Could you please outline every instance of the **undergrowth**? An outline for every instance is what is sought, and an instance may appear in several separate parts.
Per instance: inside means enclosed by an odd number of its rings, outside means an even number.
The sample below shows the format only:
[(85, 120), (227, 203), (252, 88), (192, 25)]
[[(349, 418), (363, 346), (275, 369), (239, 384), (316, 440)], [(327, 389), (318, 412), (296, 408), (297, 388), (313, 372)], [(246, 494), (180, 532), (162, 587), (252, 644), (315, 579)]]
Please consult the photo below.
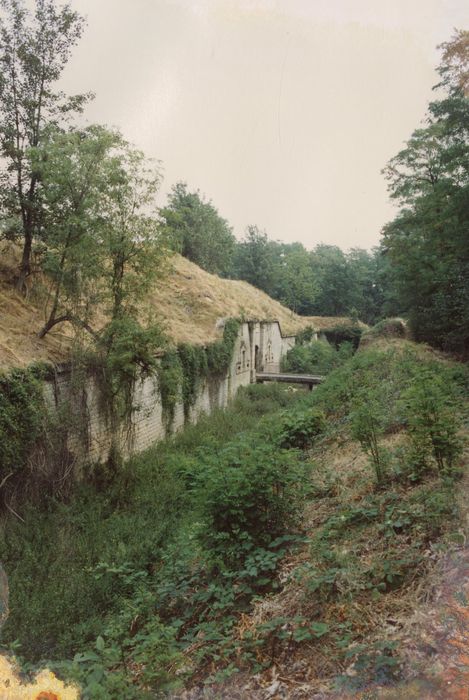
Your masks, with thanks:
[[(330, 373), (324, 383), (311, 393), (291, 392), (274, 385), (246, 387), (227, 411), (218, 411), (129, 463), (108, 491), (97, 493), (86, 486), (67, 504), (50, 501), (44, 512), (23, 512), (24, 522), (10, 520), (4, 528), (0, 555), (11, 580), (11, 615), (2, 637), (25, 660), (26, 670), (44, 658), (62, 676), (80, 681), (84, 698), (151, 698), (189, 684), (222, 682), (236, 671), (261, 672), (273, 664), (287, 673), (295, 660), (307, 659), (305, 668), (350, 689), (375, 679), (389, 680), (400, 675), (399, 636), (388, 632), (389, 621), (399, 630), (399, 614), (408, 615), (415, 605), (417, 585), (430, 570), (440, 549), (457, 544), (458, 517), (455, 494), (461, 470), (462, 431), (468, 376), (463, 366), (438, 361), (430, 352), (403, 341), (398, 348), (361, 350)], [(363, 458), (339, 462), (342, 473), (328, 460), (348, 444)], [(185, 362), (193, 378), (199, 375), (199, 360), (187, 352)], [(252, 613), (268, 593), (270, 604), (262, 615)], [(278, 572), (288, 560), (287, 575)], [(185, 387), (191, 395), (192, 378)]]
[[(253, 596), (274, 586), (274, 572), (285, 550), (295, 537), (308, 467), (296, 452), (259, 440), (255, 425), (270, 420), (286, 425), (289, 412), (306, 397), (271, 386), (247, 386), (227, 411), (218, 411), (130, 462), (105, 492), (83, 485), (67, 504), (50, 499), (41, 512), (34, 508), (22, 510), (23, 522), (11, 520), (3, 525), (0, 555), (11, 584), (10, 616), (2, 632), (3, 642), (31, 664), (46, 658), (65, 676), (78, 679), (84, 686), (84, 698), (144, 697), (144, 689), (160, 690), (176, 682), (182, 651), (202, 634), (207, 636), (207, 645), (197, 662), (203, 665), (227, 639), (239, 613), (248, 610)], [(295, 426), (284, 428), (294, 441)], [(59, 661), (74, 656), (72, 663)]]

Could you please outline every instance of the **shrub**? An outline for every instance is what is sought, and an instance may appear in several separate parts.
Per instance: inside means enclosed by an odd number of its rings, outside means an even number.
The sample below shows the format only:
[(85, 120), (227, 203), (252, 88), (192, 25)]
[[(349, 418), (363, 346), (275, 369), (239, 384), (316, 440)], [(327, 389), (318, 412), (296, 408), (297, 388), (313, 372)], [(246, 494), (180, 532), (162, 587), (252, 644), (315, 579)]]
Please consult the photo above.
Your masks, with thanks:
[(282, 413), (279, 419), (279, 427), (277, 440), (280, 447), (285, 449), (292, 448), (306, 449), (312, 445), (316, 437), (324, 431), (326, 424), (324, 413), (318, 409), (312, 408), (304, 408), (300, 407)]
[(295, 345), (303, 345), (311, 342), (316, 332), (313, 327), (309, 325), (303, 329), (298, 332), (295, 338)]
[(414, 381), (403, 394), (401, 401), (402, 410), (406, 421), (407, 432), (410, 443), (410, 452), (418, 474), (429, 467), (429, 461), (432, 455), (440, 473), (451, 471), (462, 451), (462, 445), (458, 435), (460, 424), (457, 407), (455, 392), (452, 384), (448, 382), (444, 373), (437, 373), (431, 368), (423, 368), (419, 372)]
[(208, 455), (204, 461), (196, 488), (196, 501), (204, 523), (201, 538), (207, 548), (213, 550), (224, 562), (235, 560), (256, 546), (265, 546), (296, 523), (305, 468), (292, 453), (280, 449), (276, 446), (241, 437), (218, 453)]
[(26, 466), (28, 458), (33, 447), (41, 434), (44, 423), (45, 405), (40, 371), (33, 369), (15, 369), (6, 374), (0, 375), (0, 479), (4, 478), (10, 473), (20, 470)]
[(340, 345), (338, 350), (326, 342), (318, 341), (307, 345), (297, 345), (289, 351), (282, 360), (281, 367), (283, 371), (301, 374), (326, 374), (352, 356), (353, 352), (353, 348), (351, 344), (345, 342)]
[(329, 343), (333, 345), (337, 350), (341, 344), (345, 342), (351, 342), (355, 350), (357, 349), (364, 329), (358, 324), (349, 323), (351, 324), (343, 324), (330, 328), (324, 330), (325, 335)]
[(388, 459), (386, 451), (380, 446), (379, 441), (384, 431), (386, 416), (382, 403), (379, 400), (377, 394), (370, 391), (362, 391), (358, 396), (354, 407), (351, 414), (351, 425), (353, 438), (357, 440), (368, 455), (375, 472), (377, 484), (382, 485), (386, 475), (386, 470)]

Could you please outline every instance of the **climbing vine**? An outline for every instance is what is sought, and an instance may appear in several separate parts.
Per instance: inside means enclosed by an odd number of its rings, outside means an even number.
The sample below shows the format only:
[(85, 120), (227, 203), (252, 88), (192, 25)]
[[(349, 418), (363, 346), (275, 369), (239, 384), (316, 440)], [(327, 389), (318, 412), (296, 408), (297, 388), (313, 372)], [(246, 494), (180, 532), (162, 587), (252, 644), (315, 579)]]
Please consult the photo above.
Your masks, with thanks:
[(209, 373), (216, 376), (223, 376), (228, 371), (232, 358), (235, 344), (239, 330), (240, 322), (236, 319), (228, 319), (225, 324), (224, 331), (222, 339), (213, 343), (206, 348), (208, 368)]
[(158, 371), (159, 388), (166, 430), (170, 430), (174, 417), (175, 406), (180, 396), (182, 399), (186, 421), (195, 402), (200, 385), (207, 376), (222, 377), (226, 374), (232, 361), (233, 353), (240, 323), (235, 319), (228, 319), (225, 324), (223, 338), (205, 347), (196, 346), (188, 344), (181, 344), (175, 349), (167, 351), (161, 361)]
[(45, 410), (42, 380), (45, 370), (40, 365), (26, 369), (14, 369), (7, 373), (0, 375), (0, 479), (5, 479), (10, 474), (18, 471), (25, 466), (31, 451), (42, 431)]
[(182, 374), (182, 396), (185, 418), (188, 418), (190, 409), (194, 405), (201, 382), (208, 375), (208, 360), (207, 353), (204, 347), (185, 344), (178, 345), (178, 354), (181, 366)]
[(171, 349), (165, 353), (158, 368), (158, 377), (159, 389), (163, 411), (163, 419), (167, 431), (170, 430), (174, 417), (175, 408), (179, 395), (180, 388), (183, 380), (182, 366), (177, 349)]

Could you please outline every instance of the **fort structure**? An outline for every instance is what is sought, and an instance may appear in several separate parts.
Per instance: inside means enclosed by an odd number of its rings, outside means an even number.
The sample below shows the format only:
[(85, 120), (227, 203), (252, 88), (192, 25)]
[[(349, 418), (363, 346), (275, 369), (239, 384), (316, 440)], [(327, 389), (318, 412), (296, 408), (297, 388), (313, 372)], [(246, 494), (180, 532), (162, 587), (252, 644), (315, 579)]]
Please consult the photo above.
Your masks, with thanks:
[[(187, 409), (184, 404), (181, 390), (173, 409), (170, 422), (165, 414), (159, 384), (158, 373), (137, 380), (133, 400), (134, 405), (125, 448), (126, 456), (143, 451), (170, 434), (177, 432), (187, 423), (195, 423), (202, 414), (209, 414), (216, 408), (225, 408), (240, 387), (256, 382), (256, 374), (260, 372), (276, 373), (280, 370), (281, 359), (295, 343), (295, 335), (283, 335), (279, 321), (245, 321), (240, 323), (229, 367), (223, 375), (206, 375), (198, 384), (192, 405)], [(80, 415), (80, 430), (71, 431), (68, 447), (70, 457), (81, 462), (100, 462), (107, 458), (111, 443), (111, 434), (96, 379), (91, 374), (78, 387), (74, 385), (71, 366), (65, 363), (56, 366), (54, 373), (46, 381), (46, 394), (49, 406), (58, 409), (68, 401), (76, 416)], [(218, 322), (219, 332), (223, 331), (224, 319)]]

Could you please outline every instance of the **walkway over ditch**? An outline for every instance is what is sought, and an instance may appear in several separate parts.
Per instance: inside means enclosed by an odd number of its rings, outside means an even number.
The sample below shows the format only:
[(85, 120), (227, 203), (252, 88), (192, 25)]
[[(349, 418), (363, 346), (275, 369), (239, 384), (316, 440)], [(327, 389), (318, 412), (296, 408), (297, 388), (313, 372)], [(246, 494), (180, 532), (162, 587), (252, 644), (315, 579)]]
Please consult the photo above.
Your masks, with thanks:
[(317, 385), (323, 382), (325, 378), (321, 376), (293, 374), (257, 372), (256, 375), (256, 383), (273, 382), (281, 382), (291, 384), (300, 384), (309, 386), (310, 390), (311, 390)]

